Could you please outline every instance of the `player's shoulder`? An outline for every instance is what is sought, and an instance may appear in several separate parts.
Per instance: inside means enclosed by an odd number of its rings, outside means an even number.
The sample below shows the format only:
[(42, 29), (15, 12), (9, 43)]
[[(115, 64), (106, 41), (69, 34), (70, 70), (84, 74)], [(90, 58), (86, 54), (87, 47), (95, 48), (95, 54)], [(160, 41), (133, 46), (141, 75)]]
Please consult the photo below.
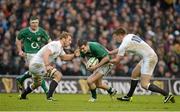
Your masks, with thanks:
[(40, 27), (39, 26), (39, 31), (44, 32), (46, 32), (44, 28)]
[(49, 46), (53, 46), (59, 48), (57, 47), (62, 47), (62, 43), (61, 45), (60, 41), (50, 41), (52, 42), (48, 43)]
[(24, 33), (28, 31), (29, 31), (29, 27), (26, 27), (22, 29), (18, 32), (20, 33)]
[(134, 34), (128, 34), (124, 37), (123, 41), (124, 41), (126, 42), (131, 41), (131, 39), (133, 36), (137, 36)]
[(91, 46), (93, 46), (102, 45), (100, 43), (96, 42), (89, 42), (87, 43)]
[(136, 35), (134, 34), (128, 34), (124, 37), (129, 38), (131, 38)]

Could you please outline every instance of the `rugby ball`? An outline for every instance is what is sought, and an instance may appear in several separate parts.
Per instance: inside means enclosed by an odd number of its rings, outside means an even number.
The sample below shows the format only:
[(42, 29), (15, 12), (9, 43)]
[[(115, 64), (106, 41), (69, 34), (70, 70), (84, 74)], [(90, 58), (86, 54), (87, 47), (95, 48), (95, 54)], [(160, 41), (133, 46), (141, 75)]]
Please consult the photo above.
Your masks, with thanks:
[(99, 63), (99, 62), (98, 58), (94, 57), (92, 57), (87, 61), (86, 66), (86, 68), (88, 68), (95, 65)]

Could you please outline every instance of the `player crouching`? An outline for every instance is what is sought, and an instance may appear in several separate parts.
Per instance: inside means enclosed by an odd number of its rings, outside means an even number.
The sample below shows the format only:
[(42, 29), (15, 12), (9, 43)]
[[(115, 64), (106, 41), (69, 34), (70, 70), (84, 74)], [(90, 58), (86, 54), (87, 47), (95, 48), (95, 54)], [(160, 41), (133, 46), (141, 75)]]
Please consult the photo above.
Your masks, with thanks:
[(103, 46), (96, 42), (88, 42), (85, 40), (79, 40), (78, 42), (78, 46), (80, 50), (80, 56), (84, 58), (85, 59), (90, 57), (94, 57), (98, 59), (100, 62), (96, 65), (92, 66), (86, 69), (89, 69), (87, 70), (94, 72), (87, 78), (87, 82), (91, 92), (92, 96), (89, 101), (92, 102), (96, 101), (97, 97), (96, 92), (96, 88), (100, 88), (106, 90), (111, 95), (109, 96), (114, 96), (117, 92), (116, 90), (111, 87), (110, 87), (105, 83), (102, 82), (103, 76), (105, 76), (109, 73), (112, 68), (112, 64), (109, 64), (110, 56), (109, 56), (107, 51)]
[(25, 89), (21, 95), (20, 99), (26, 99), (27, 94), (31, 93), (32, 91), (41, 85), (42, 78), (45, 76), (53, 78), (53, 79), (50, 84), (49, 90), (47, 96), (47, 100), (53, 101), (51, 100), (53, 100), (52, 96), (57, 86), (59, 81), (60, 81), (62, 77), (62, 73), (55, 68), (50, 65), (50, 63), (58, 57), (62, 58), (60, 59), (66, 61), (68, 60), (72, 60), (75, 56), (75, 52), (74, 54), (65, 54), (64, 50), (62, 50), (66, 47), (70, 46), (72, 39), (71, 35), (69, 33), (65, 32), (64, 31), (61, 35), (60, 33), (59, 40), (57, 41), (53, 41), (46, 45), (42, 48), (38, 52), (32, 59), (30, 62), (29, 68), (30, 72), (32, 75), (34, 80), (32, 84)]

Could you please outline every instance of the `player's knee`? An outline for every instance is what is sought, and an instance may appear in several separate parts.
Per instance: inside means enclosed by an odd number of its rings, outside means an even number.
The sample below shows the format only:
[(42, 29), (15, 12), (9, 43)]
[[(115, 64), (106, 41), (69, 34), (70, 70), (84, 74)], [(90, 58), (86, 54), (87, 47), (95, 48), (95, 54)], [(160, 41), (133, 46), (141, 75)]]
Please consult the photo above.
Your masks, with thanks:
[(141, 75), (135, 70), (133, 70), (132, 73), (131, 78), (135, 79), (139, 77)]
[(148, 86), (149, 82), (145, 82), (141, 81), (141, 87), (145, 89), (148, 89)]
[(88, 84), (92, 84), (94, 82), (89, 78), (88, 77), (87, 82)]
[(96, 84), (97, 89), (98, 88), (101, 88), (102, 86), (102, 84)]
[(56, 81), (60, 81), (62, 77), (62, 74), (58, 71), (54, 74), (54, 78)]
[(34, 89), (35, 89), (41, 85), (41, 81), (36, 81), (32, 84), (31, 88)]

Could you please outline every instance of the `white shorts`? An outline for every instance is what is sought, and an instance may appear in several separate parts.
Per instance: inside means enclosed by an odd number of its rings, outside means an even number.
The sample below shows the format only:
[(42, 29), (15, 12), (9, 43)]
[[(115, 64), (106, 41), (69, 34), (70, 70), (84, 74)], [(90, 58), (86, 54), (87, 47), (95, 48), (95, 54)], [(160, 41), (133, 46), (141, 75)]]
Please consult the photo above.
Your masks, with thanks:
[(36, 54), (32, 53), (33, 54), (30, 53), (26, 53), (25, 56), (25, 60), (27, 65), (29, 65), (30, 61)]
[(112, 70), (113, 66), (113, 64), (108, 64), (110, 63), (106, 64), (102, 66), (101, 67), (96, 69), (93, 73), (94, 74), (96, 74), (98, 72), (102, 74), (104, 75), (102, 76), (105, 76)]
[(141, 74), (152, 75), (155, 67), (157, 63), (158, 60), (157, 55), (152, 56), (154, 57), (144, 59), (139, 62), (139, 63), (141, 66)]
[(46, 72), (45, 65), (41, 63), (36, 63), (30, 62), (29, 67), (29, 69), (30, 73), (34, 76), (38, 76), (36, 75), (40, 76), (44, 76)]

